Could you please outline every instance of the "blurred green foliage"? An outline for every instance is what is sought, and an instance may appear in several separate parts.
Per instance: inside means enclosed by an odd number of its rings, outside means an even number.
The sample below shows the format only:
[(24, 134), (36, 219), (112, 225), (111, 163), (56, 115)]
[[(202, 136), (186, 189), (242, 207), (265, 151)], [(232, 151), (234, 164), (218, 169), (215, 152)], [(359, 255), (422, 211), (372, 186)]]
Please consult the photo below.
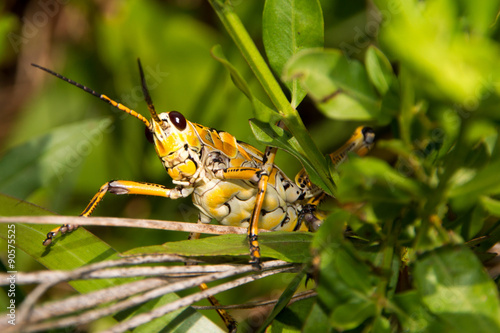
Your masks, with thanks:
[[(405, 1), (375, 0), (372, 7), (359, 0), (346, 4), (341, 1), (235, 1), (232, 7), (223, 1), (210, 0), (214, 10), (207, 14), (208, 5), (194, 6), (148, 1), (125, 1), (98, 8), (96, 4), (67, 4), (61, 10), (59, 26), (48, 58), (25, 57), (57, 71), (146, 115), (134, 59), (140, 56), (157, 110), (179, 110), (191, 121), (230, 132), (238, 138), (263, 149), (262, 143), (276, 145), (292, 154), (279, 153), (276, 163), (291, 177), (300, 167), (295, 155), (319, 185), (336, 196), (338, 203), (312, 241), (310, 269), (317, 275), (318, 298), (298, 302), (280, 312), (272, 312), (274, 330), (308, 331), (439, 332), (443, 331), (494, 332), (500, 330), (500, 310), (497, 281), (489, 277), (482, 267), (492, 256), (486, 253), (500, 239), (500, 198), (499, 75), (496, 61), (500, 55), (497, 17), (500, 0), (485, 0), (480, 4), (453, 0)], [(77, 215), (100, 185), (111, 179), (141, 180), (169, 185), (169, 180), (142, 133), (143, 129), (138, 122), (68, 84), (39, 74), (45, 85), (25, 102), (4, 146), (0, 169), (0, 191), (41, 205), (62, 214)], [(146, 217), (195, 222), (197, 213), (187, 200), (164, 200), (157, 198), (108, 197), (95, 213), (100, 215)], [(334, 171), (321, 156), (339, 146), (360, 123), (376, 127), (378, 136), (375, 157), (359, 158), (354, 156)], [(158, 244), (184, 236), (158, 231), (99, 230), (99, 234), (119, 250)], [(254, 292), (245, 288), (222, 298), (231, 304)], [(8, 16), (0, 20), (0, 31), (8, 35), (16, 25)], [(282, 117), (291, 132), (284, 132), (271, 124)], [(0, 43), (0, 60), (13, 57)], [(78, 31), (69, 29), (68, 20), (83, 23)], [(270, 68), (262, 63), (255, 44), (268, 61)], [(19, 64), (25, 71), (37, 71), (26, 63)], [(269, 291), (284, 284), (277, 281), (270, 283)], [(294, 106), (280, 104), (285, 95)], [(294, 280), (286, 294), (299, 286)], [(351, 230), (344, 238), (346, 224)], [(293, 112), (296, 105), (302, 118)], [(250, 127), (246, 119), (255, 118)], [(275, 78), (266, 73), (273, 69)]]

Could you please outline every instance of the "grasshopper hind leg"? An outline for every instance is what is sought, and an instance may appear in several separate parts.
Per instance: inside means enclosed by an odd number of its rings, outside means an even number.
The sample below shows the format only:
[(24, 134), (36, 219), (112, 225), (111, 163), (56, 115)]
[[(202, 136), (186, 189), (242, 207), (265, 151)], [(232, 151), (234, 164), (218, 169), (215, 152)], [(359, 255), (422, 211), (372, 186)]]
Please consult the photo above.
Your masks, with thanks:
[[(213, 296), (208, 296), (207, 299), (212, 306), (216, 307), (216, 311), (219, 316), (222, 320), (230, 333), (236, 332), (237, 327), (237, 323), (235, 319), (225, 310), (220, 308), (222, 306), (217, 299)], [(211, 222), (211, 218), (199, 212), (198, 223), (206, 224)], [(195, 240), (200, 238), (201, 234), (193, 232), (189, 234), (188, 240)], [(199, 285), (199, 289), (203, 291), (208, 289), (207, 284), (203, 283)], [(186, 264), (187, 265), (196, 265), (194, 264)]]
[[(180, 188), (169, 189), (162, 185), (150, 183), (121, 180), (115, 180), (105, 183), (93, 197), (90, 202), (80, 215), (83, 217), (89, 217), (103, 198), (107, 192), (118, 195), (129, 194), (134, 194), (152, 196), (157, 196), (175, 199), (188, 196), (192, 193), (192, 188)], [(52, 230), (48, 233), (46, 238), (43, 242), (43, 246), (47, 246), (51, 244), (55, 236), (59, 233), (64, 234), (72, 231), (78, 228), (78, 225), (74, 224), (65, 224)]]

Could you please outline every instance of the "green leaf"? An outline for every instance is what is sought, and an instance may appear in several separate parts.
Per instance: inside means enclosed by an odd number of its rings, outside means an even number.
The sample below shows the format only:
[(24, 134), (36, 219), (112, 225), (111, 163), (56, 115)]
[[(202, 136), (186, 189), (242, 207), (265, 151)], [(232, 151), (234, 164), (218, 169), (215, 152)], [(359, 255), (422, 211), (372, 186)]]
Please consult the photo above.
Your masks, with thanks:
[(373, 333), (388, 333), (392, 332), (391, 330), (391, 326), (390, 321), (386, 318), (380, 315), (378, 315), (375, 320), (373, 324)]
[(496, 286), (486, 273), (477, 257), (465, 246), (447, 246), (425, 254), (421, 256), (415, 265), (414, 274), (416, 288), (423, 302), (430, 312), (439, 318), (455, 331), (466, 332), (498, 332), (500, 328), (500, 305)]
[[(197, 256), (201, 257), (212, 256), (249, 256), (249, 247), (246, 235), (227, 234), (213, 237), (204, 238), (197, 240), (190, 240), (173, 242), (169, 242), (162, 245), (135, 248), (124, 253), (124, 255), (130, 255), (154, 253), (171, 253), (186, 256)], [(313, 236), (309, 233), (293, 232), (282, 232), (277, 231), (273, 232), (259, 234), (259, 240), (262, 257), (268, 257), (291, 262), (304, 263), (309, 259), (309, 247)]]
[(257, 120), (250, 120), (250, 126), (256, 138), (267, 145), (279, 148), (295, 156), (302, 164), (308, 173), (311, 181), (328, 192), (329, 186), (317, 175), (321, 172), (320, 167), (324, 170), (328, 170), (328, 165), (325, 159), (321, 160), (322, 164), (316, 164), (311, 161), (307, 153), (311, 147), (300, 147), (297, 140), (286, 131), (279, 127), (266, 123), (261, 122)]
[(449, 192), (449, 196), (453, 199), (453, 206), (459, 208), (471, 207), (481, 195), (487, 195), (500, 193), (500, 174), (498, 171), (500, 168), (500, 160), (496, 160), (475, 173), (474, 172), (465, 174), (465, 176), (470, 175), (470, 177), (467, 181), (458, 183), (458, 181), (454, 183)]
[(465, 4), (466, 1), (441, 0), (422, 3), (417, 1), (400, 1), (378, 0), (374, 2), (381, 12), (388, 18), (380, 28), (380, 32), (377, 36), (382, 49), (394, 59), (398, 59), (402, 66), (410, 71), (415, 85), (430, 95), (445, 100), (450, 100), (465, 105), (473, 105), (481, 100), (494, 79), (498, 74), (496, 63), (500, 55), (500, 49), (496, 43), (482, 35), (488, 25), (490, 30), (494, 19), (498, 6), (498, 0), (485, 1), (485, 6), (475, 6), (471, 3)]
[(385, 95), (389, 89), (393, 78), (393, 74), (391, 65), (389, 61), (386, 57), (380, 50), (373, 46), (370, 46), (367, 51), (365, 57), (366, 69), (371, 82), (376, 88), (380, 95)]
[(337, 186), (337, 193), (340, 200), (347, 202), (359, 202), (367, 200), (374, 202), (399, 203), (408, 203), (412, 198), (424, 196), (424, 192), (421, 184), (390, 167), (386, 162), (373, 158), (362, 158), (352, 155), (349, 160), (339, 166), (340, 177)]
[(95, 146), (95, 137), (102, 136), (102, 132), (107, 130), (111, 123), (111, 119), (106, 118), (98, 120), (93, 119), (57, 128), (45, 135), (33, 139), (21, 145), (15, 147), (5, 152), (0, 161), (0, 192), (22, 198), (26, 198), (34, 191), (55, 181), (63, 182), (66, 174), (80, 165), (84, 159)]
[(484, 208), (491, 214), (495, 216), (500, 217), (500, 201), (491, 198), (486, 196), (481, 196), (480, 198), (480, 202), (483, 207)]
[(381, 102), (370, 82), (365, 69), (358, 61), (348, 59), (338, 50), (309, 49), (301, 51), (288, 62), (284, 70), (285, 81), (299, 79), (304, 88), (320, 110), (327, 116), (334, 119), (365, 121), (375, 120), (380, 110)]
[(373, 274), (367, 258), (342, 237), (342, 231), (349, 213), (338, 211), (329, 216), (317, 233), (314, 239), (314, 252), (320, 252), (320, 261), (319, 282), (317, 287), (318, 297), (331, 325), (340, 330), (358, 327), (364, 320), (376, 314), (376, 305), (372, 298), (380, 279)]
[[(89, 232), (82, 228), (80, 228), (65, 236), (56, 238), (52, 245), (47, 247), (43, 246), (42, 242), (45, 238), (47, 233), (57, 225), (15, 224), (16, 236), (16, 247), (29, 255), (46, 267), (54, 270), (58, 269), (69, 270), (77, 268), (97, 261), (115, 259), (119, 258), (118, 253), (108, 245)], [(43, 215), (50, 215), (52, 213), (42, 208), (14, 198), (0, 194), (0, 216), (29, 215), (34, 216)], [(98, 279), (86, 281), (74, 281), (69, 283), (78, 291), (83, 293), (111, 286), (123, 280), (115, 279)], [(7, 239), (8, 230), (7, 225), (2, 223), (0, 226), (0, 237)]]
[[(301, 332), (313, 333), (318, 332), (329, 332), (331, 328), (328, 323), (328, 319), (324, 311), (315, 298), (314, 301), (315, 301), (307, 315), (304, 326), (302, 328)], [(301, 302), (308, 301), (306, 300)]]
[(445, 332), (445, 325), (441, 322), (440, 318), (432, 315), (427, 309), (423, 303), (416, 290), (412, 290), (395, 294), (393, 300), (399, 308), (396, 314), (401, 326), (405, 332), (424, 333), (436, 333)]
[(266, 106), (266, 105), (253, 95), (246, 82), (235, 67), (228, 61), (223, 53), (220, 45), (215, 45), (211, 50), (211, 55), (218, 61), (226, 67), (230, 74), (231, 78), (234, 83), (245, 95), (249, 99), (253, 106), (255, 115), (257, 119), (263, 122), (268, 123), (275, 123), (279, 118), (278, 113)]
[(249, 100), (252, 100), (253, 98), (247, 83), (239, 73), (237, 69), (228, 61), (224, 54), (220, 45), (214, 45), (210, 51), (212, 57), (224, 65), (229, 72), (232, 80), (235, 85), (246, 95)]
[(265, 331), (266, 329), (277, 316), (282, 313), (285, 308), (290, 301), (300, 285), (306, 275), (308, 269), (306, 268), (301, 270), (302, 271), (295, 275), (292, 281), (286, 288), (280, 296), (276, 304), (273, 309), (264, 322), (260, 327), (260, 329), (256, 332), (260, 333)]
[[(287, 61), (301, 50), (308, 48), (323, 47), (324, 41), (324, 35), (323, 18), (321, 6), (318, 0), (266, 0), (263, 15), (263, 40), (266, 53), (272, 69), (280, 76)], [(299, 86), (298, 79), (294, 79), (285, 83), (292, 95), (292, 99), (291, 103), (293, 107), (297, 107), (306, 94), (305, 90)]]
[(469, 29), (470, 32), (475, 35), (487, 35), (493, 33), (492, 25), (498, 18), (498, 9), (500, 5), (500, 1), (496, 0), (486, 0), (481, 2), (481, 6), (474, 5), (471, 1), (464, 0), (457, 1), (457, 6), (463, 16), (462, 17), (463, 22), (461, 22), (465, 28)]
[[(175, 332), (177, 333), (192, 332), (196, 333), (211, 332), (221, 333), (226, 331), (207, 318), (203, 316), (191, 307), (187, 307), (166, 314), (160, 317), (154, 319), (147, 323), (140, 325), (132, 331), (135, 333)], [(120, 321), (131, 319), (135, 316), (154, 310), (154, 309), (178, 300), (180, 298), (175, 294), (170, 293), (162, 296), (155, 300), (143, 304), (137, 308), (124, 318), (120, 318)]]
[(359, 301), (349, 302), (341, 305), (335, 308), (329, 318), (331, 324), (336, 328), (342, 330), (347, 330), (355, 328), (359, 326), (367, 319), (375, 315), (376, 311), (376, 307), (375, 303), (369, 301), (365, 301), (357, 300)]

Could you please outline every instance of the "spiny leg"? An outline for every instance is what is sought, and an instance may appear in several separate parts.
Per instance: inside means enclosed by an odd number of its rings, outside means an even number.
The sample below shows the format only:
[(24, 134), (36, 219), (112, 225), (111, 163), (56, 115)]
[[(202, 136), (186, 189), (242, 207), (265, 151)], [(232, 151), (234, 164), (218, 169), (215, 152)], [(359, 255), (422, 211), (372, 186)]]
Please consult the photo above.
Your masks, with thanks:
[(274, 159), (277, 149), (272, 147), (267, 147), (264, 156), (263, 165), (261, 168), (243, 167), (237, 167), (218, 170), (215, 174), (215, 176), (221, 179), (236, 179), (247, 180), (258, 183), (258, 191), (256, 197), (255, 205), (252, 214), (248, 230), (248, 236), (250, 248), (250, 254), (251, 258), (250, 263), (254, 265), (255, 269), (259, 270), (261, 269), (260, 262), (261, 257), (258, 242), (258, 224), (260, 213), (262, 208), (267, 187), (268, 180), (274, 166)]
[(373, 147), (375, 136), (373, 129), (365, 126), (361, 126), (356, 129), (350, 139), (342, 146), (334, 152), (329, 155), (334, 165), (337, 166), (343, 162), (347, 158), (347, 153), (351, 152), (355, 152), (357, 155), (362, 156), (366, 155), (370, 150)]
[[(178, 187), (173, 189), (169, 189), (162, 185), (147, 183), (121, 180), (109, 181), (101, 187), (91, 200), (90, 202), (80, 215), (81, 216), (86, 217), (90, 216), (97, 206), (102, 200), (105, 194), (109, 192), (117, 195), (126, 194), (134, 194), (155, 196), (159, 196), (174, 199), (187, 196), (192, 192), (192, 188), (186, 188)], [(47, 238), (43, 241), (43, 245), (47, 246), (51, 244), (54, 237), (60, 232), (63, 234), (70, 232), (78, 228), (78, 225), (65, 224), (52, 230), (47, 234)]]
[[(338, 149), (329, 155), (334, 167), (336, 167), (342, 163), (346, 159), (349, 152), (354, 152), (360, 156), (366, 155), (373, 146), (375, 135), (372, 129), (368, 127), (358, 127), (348, 141)], [(309, 176), (304, 168), (298, 172), (295, 178), (295, 183), (301, 188), (310, 192), (316, 192), (320, 195), (324, 195), (322, 191), (310, 182)]]
[(250, 248), (250, 255), (251, 259), (250, 262), (256, 270), (261, 270), (261, 255), (258, 240), (258, 225), (260, 214), (264, 201), (268, 183), (269, 177), (274, 166), (274, 160), (278, 148), (267, 146), (264, 154), (262, 170), (258, 184), (258, 191), (256, 197), (254, 209), (253, 209), (248, 230), (248, 237)]
[[(229, 168), (225, 170), (221, 170), (215, 175), (221, 178), (228, 179), (242, 179), (251, 180), (258, 183), (258, 189), (254, 208), (251, 217), (247, 235), (249, 241), (250, 251), (250, 262), (256, 270), (261, 270), (261, 255), (258, 240), (258, 224), (261, 210), (264, 202), (269, 176), (273, 170), (275, 157), (277, 152), (277, 148), (269, 146), (267, 146), (264, 154), (261, 168)], [(277, 125), (278, 126), (284, 129), (284, 124), (281, 120)]]
[[(311, 182), (305, 169), (303, 169), (296, 175), (295, 180), (296, 184), (306, 192), (311, 193), (311, 197), (307, 201), (300, 213), (298, 228), (302, 222), (305, 222), (310, 232), (318, 229), (325, 217), (320, 215), (325, 215), (316, 209), (316, 208), (326, 195), (322, 190)], [(354, 152), (360, 156), (363, 156), (367, 154), (373, 146), (375, 137), (373, 130), (369, 127), (358, 127), (348, 141), (338, 149), (329, 155), (334, 167), (336, 167), (342, 163), (346, 159), (348, 152)]]
[[(248, 237), (250, 248), (250, 255), (251, 259), (250, 263), (258, 270), (261, 270), (261, 255), (258, 240), (258, 225), (260, 214), (264, 201), (268, 183), (269, 177), (274, 166), (274, 160), (278, 149), (267, 145), (263, 158), (262, 172), (260, 174), (260, 178), (258, 184), (258, 190), (254, 207), (250, 221), (250, 224), (248, 230)], [(277, 126), (284, 128), (285, 126), (283, 122), (279, 120)]]

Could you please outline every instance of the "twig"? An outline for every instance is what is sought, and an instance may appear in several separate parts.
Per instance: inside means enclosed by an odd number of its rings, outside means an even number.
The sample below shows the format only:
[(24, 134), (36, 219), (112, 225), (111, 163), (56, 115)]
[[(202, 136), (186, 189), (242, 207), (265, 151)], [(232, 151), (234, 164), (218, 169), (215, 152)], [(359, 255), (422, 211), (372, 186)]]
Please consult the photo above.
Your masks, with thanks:
[(135, 316), (129, 320), (125, 321), (114, 326), (102, 333), (120, 333), (139, 326), (148, 322), (165, 314), (190, 305), (209, 296), (214, 295), (219, 293), (268, 276), (280, 273), (295, 271), (297, 267), (285, 267), (283, 268), (278, 268), (270, 271), (266, 271), (253, 275), (247, 276), (219, 285), (180, 299), (155, 309), (147, 313), (145, 313)]
[[(115, 226), (167, 230), (211, 234), (247, 234), (247, 228), (239, 227), (217, 225), (158, 220), (121, 218), (109, 217), (89, 217), (48, 215), (50, 216), (26, 216), (0, 217), (0, 223), (20, 223), (43, 224), (65, 224), (84, 225), (107, 226)], [(260, 229), (259, 232), (269, 232), (269, 230)]]
[[(43, 306), (39, 308), (35, 308), (30, 317), (31, 324), (22, 327), (23, 332), (30, 332), (58, 328), (86, 323), (145, 302), (165, 294), (197, 286), (201, 284), (220, 279), (254, 271), (251, 265), (237, 266), (230, 270), (187, 279), (166, 285), (153, 287), (154, 289), (143, 294), (114, 304), (107, 307), (88, 311), (78, 315), (67, 317), (46, 323), (37, 323), (33, 321), (50, 316), (52, 319), (55, 314), (59, 315), (95, 306), (95, 293), (102, 292), (106, 294), (119, 295), (116, 299), (122, 299), (130, 295), (130, 293), (122, 293), (123, 290), (128, 290), (130, 284), (127, 284), (98, 291), (90, 294), (77, 296), (66, 300), (52, 303), (49, 308)], [(284, 268), (296, 270), (296, 266), (290, 266), (290, 264), (283, 261), (276, 260), (263, 263), (263, 269), (269, 269), (282, 266), (288, 266)], [(111, 298), (105, 300), (101, 299), (98, 304), (109, 302)], [(131, 283), (143, 287), (140, 283), (146, 280)], [(271, 274), (280, 273), (278, 271)]]
[[(64, 300), (49, 302), (40, 306), (35, 308), (30, 314), (29, 321), (35, 323), (46, 319), (71, 313), (85, 309), (99, 306), (105, 303), (125, 298), (135, 294), (153, 289), (169, 283), (166, 280), (158, 278), (152, 278), (99, 290), (82, 295), (74, 296)], [(0, 331), (7, 333), (21, 331), (25, 331), (25, 328), (30, 324), (23, 320), (18, 320), (16, 326), (7, 325), (6, 321), (0, 321)]]
[[(42, 283), (49, 281), (66, 281), (86, 279), (130, 278), (133, 277), (159, 276), (166, 277), (180, 277), (190, 275), (199, 275), (207, 273), (226, 271), (231, 269), (238, 265), (197, 265), (195, 266), (171, 266), (167, 267), (161, 266), (149, 266), (125, 268), (107, 269), (98, 270), (91, 272), (84, 272), (80, 275), (76, 276), (69, 271), (55, 270), (57, 271), (45, 271), (25, 273), (19, 272), (16, 275), (16, 284), (20, 285)], [(7, 279), (10, 275), (3, 272), (0, 276), (0, 285), (8, 285)]]
[[(224, 305), (218, 306), (192, 306), (193, 309), (198, 310), (208, 310), (223, 309), (227, 310), (232, 309), (247, 309), (276, 304), (278, 301), (278, 299), (272, 299), (272, 300), (248, 302), (243, 304)], [(317, 293), (313, 290), (308, 290), (297, 294), (293, 296), (289, 303), (289, 305), (297, 301), (317, 296)]]
[(68, 271), (66, 274), (55, 276), (55, 274), (51, 280), (44, 280), (42, 284), (38, 285), (30, 294), (28, 294), (20, 308), (18, 314), (19, 321), (22, 322), (31, 315), (31, 311), (34, 305), (43, 294), (51, 287), (61, 282), (80, 279), (87, 274), (93, 271), (104, 268), (122, 265), (131, 265), (141, 263), (183, 261), (187, 260), (180, 256), (168, 254), (163, 254), (161, 255), (133, 256), (115, 260), (105, 261), (81, 267), (71, 271)]
[(126, 298), (136, 294), (148, 291), (168, 284), (171, 281), (161, 278), (149, 278), (103, 289), (81, 295), (77, 295), (63, 300), (49, 302), (35, 308), (32, 313), (29, 319), (30, 322), (39, 322), (47, 319), (56, 317), (98, 306), (106, 303)]

